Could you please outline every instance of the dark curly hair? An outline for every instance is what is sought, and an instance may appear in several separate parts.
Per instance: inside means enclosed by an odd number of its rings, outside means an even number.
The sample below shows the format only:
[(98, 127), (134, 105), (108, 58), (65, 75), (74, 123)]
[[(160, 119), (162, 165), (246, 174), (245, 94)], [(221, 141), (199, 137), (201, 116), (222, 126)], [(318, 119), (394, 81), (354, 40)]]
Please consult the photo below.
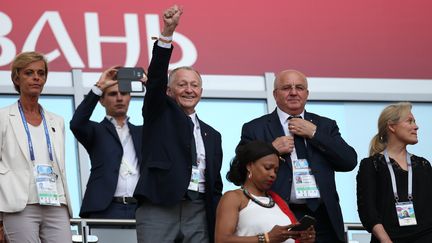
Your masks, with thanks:
[(263, 157), (271, 154), (280, 155), (278, 151), (270, 144), (259, 140), (255, 140), (244, 144), (238, 145), (236, 149), (236, 155), (231, 162), (230, 169), (226, 175), (226, 179), (231, 182), (238, 186), (243, 185), (246, 179), (247, 175), (247, 170), (246, 166), (250, 163), (252, 163), (259, 159)]

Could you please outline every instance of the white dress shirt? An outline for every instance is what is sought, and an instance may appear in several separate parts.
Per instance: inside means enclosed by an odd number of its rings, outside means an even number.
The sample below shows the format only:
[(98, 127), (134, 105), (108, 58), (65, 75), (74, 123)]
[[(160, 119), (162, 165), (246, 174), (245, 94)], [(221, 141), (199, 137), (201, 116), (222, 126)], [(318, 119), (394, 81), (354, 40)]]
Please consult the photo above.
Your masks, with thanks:
[(115, 126), (116, 130), (121, 142), (123, 150), (123, 154), (121, 163), (119, 171), (119, 175), (116, 190), (114, 194), (115, 197), (132, 197), (137, 183), (140, 175), (139, 170), (138, 158), (137, 158), (135, 149), (128, 125), (127, 120), (130, 118), (127, 118), (123, 126), (120, 126), (117, 122), (113, 117), (107, 115), (106, 118)]
[(198, 188), (199, 192), (204, 193), (205, 193), (205, 168), (206, 170), (205, 149), (203, 139), (201, 133), (200, 125), (196, 115), (196, 113), (194, 113), (190, 115), (189, 116), (194, 124), (194, 135), (196, 147), (197, 155), (197, 161), (199, 173), (199, 184)]
[[(284, 131), (285, 136), (290, 136), (294, 137), (294, 134), (290, 133), (288, 129), (289, 122), (288, 118), (293, 115), (288, 114), (283, 111), (278, 107), (277, 108), (277, 113)], [(305, 204), (307, 200), (301, 199), (296, 199), (295, 193), (294, 182), (291, 185), (290, 203), (301, 204)], [(296, 160), (298, 159), (297, 154), (295, 148), (294, 148), (290, 155), (291, 163)], [(296, 116), (302, 116), (300, 117), (304, 118), (304, 111), (300, 114)]]

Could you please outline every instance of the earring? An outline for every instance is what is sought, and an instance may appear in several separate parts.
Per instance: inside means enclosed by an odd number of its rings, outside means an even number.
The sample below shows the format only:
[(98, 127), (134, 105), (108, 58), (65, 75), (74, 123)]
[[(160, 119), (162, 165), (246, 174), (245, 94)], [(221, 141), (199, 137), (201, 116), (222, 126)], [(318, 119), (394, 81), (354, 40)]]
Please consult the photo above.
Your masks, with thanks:
[(250, 180), (252, 176), (252, 172), (250, 171), (248, 171), (249, 175), (248, 173), (248, 177)]

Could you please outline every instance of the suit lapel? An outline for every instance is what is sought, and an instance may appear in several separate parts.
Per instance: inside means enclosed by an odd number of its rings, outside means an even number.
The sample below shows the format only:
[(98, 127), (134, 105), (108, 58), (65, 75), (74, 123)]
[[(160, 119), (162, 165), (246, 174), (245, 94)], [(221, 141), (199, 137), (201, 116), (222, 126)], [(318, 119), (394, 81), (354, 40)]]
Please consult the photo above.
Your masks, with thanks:
[[(312, 161), (313, 151), (312, 146), (309, 144), (308, 139), (305, 139), (307, 146), (306, 148), (307, 152), (307, 156), (309, 164), (312, 165)], [(311, 114), (305, 111), (304, 114), (304, 119), (316, 125), (316, 121), (312, 118)]]
[(211, 139), (210, 138), (210, 133), (208, 127), (197, 117), (198, 123), (199, 121), (201, 135), (203, 142), (205, 150), (206, 158), (206, 163), (210, 162), (209, 161), (209, 154), (213, 154), (212, 153), (211, 149), (213, 148), (212, 142), (214, 141)]
[(101, 122), (102, 126), (103, 124), (109, 132), (116, 140), (118, 142), (121, 144), (121, 142), (116, 130), (113, 124), (106, 118), (103, 118), (105, 119)]
[(285, 135), (282, 127), (278, 116), (276, 110), (274, 110), (270, 115), (268, 120), (267, 127), (269, 132), (272, 139), (273, 140), (277, 138), (278, 137)]
[[(268, 125), (267, 123), (268, 130), (271, 136), (271, 141), (274, 141), (277, 137), (284, 136), (285, 134), (283, 129), (278, 115), (276, 109), (270, 114), (268, 121)], [(287, 165), (290, 170), (292, 170), (292, 166), (291, 161), (290, 154), (286, 154), (282, 156), (285, 160), (285, 164)]]
[[(61, 166), (63, 165), (62, 161), (64, 157), (62, 153), (63, 149), (60, 148), (64, 145), (63, 137), (62, 139), (61, 133), (63, 132), (61, 127), (59, 126), (54, 117), (49, 114), (48, 112), (44, 112), (44, 115), (46, 120), (48, 133), (51, 141), (51, 145), (53, 150), (53, 156), (55, 156), (58, 162), (57, 164)], [(56, 147), (59, 146), (58, 148)]]
[(304, 119), (309, 121), (310, 122), (314, 124), (316, 124), (316, 123), (313, 119), (310, 113), (305, 111), (304, 114)]
[(17, 141), (22, 152), (24, 156), (29, 162), (31, 161), (29, 151), (29, 146), (28, 142), (27, 135), (24, 128), (23, 122), (20, 115), (18, 108), (18, 104), (16, 103), (10, 107), (9, 116), (9, 120), (14, 132)]
[[(136, 153), (137, 158), (141, 159), (141, 146), (140, 148), (141, 143), (139, 133), (139, 128), (134, 125), (128, 122), (129, 131), (132, 138), (132, 139)], [(140, 160), (139, 161), (140, 163)]]

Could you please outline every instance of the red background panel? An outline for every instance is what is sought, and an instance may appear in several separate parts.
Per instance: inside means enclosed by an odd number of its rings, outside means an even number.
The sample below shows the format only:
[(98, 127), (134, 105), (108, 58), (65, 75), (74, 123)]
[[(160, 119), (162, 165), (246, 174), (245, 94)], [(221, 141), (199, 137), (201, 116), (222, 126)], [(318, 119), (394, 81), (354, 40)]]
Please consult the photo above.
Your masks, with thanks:
[[(117, 0), (33, 1), (16, 1), (0, 0), (0, 11), (12, 18), (13, 30), (5, 37), (12, 40), (19, 51), (35, 23), (45, 11), (56, 11), (60, 13), (63, 22), (88, 71), (101, 71), (88, 69), (84, 16), (85, 12), (96, 12), (99, 16), (101, 35), (124, 36), (123, 13), (133, 13), (138, 15), (141, 46), (139, 65), (147, 66), (148, 58), (145, 25), (145, 14), (160, 14), (167, 7), (175, 3), (184, 6), (184, 13), (177, 31), (190, 39), (197, 49), (198, 58), (194, 66), (204, 74), (260, 75), (267, 71), (275, 72), (288, 68), (300, 69), (309, 76), (320, 77), (406, 78), (432, 79), (432, 0), (365, 0), (361, 1), (339, 0), (314, 1), (310, 0), (238, 1), (229, 0), (209, 1), (184, 0), (172, 1)], [(102, 44), (102, 58), (104, 67), (122, 63), (125, 57), (125, 44)], [(36, 49), (43, 52), (49, 52), (58, 46), (50, 29), (45, 27)], [(51, 70), (58, 71), (71, 69), (63, 56), (50, 63)], [(182, 56), (178, 47), (174, 56), (174, 61)], [(4, 65), (1, 70), (8, 70), (10, 65)]]

